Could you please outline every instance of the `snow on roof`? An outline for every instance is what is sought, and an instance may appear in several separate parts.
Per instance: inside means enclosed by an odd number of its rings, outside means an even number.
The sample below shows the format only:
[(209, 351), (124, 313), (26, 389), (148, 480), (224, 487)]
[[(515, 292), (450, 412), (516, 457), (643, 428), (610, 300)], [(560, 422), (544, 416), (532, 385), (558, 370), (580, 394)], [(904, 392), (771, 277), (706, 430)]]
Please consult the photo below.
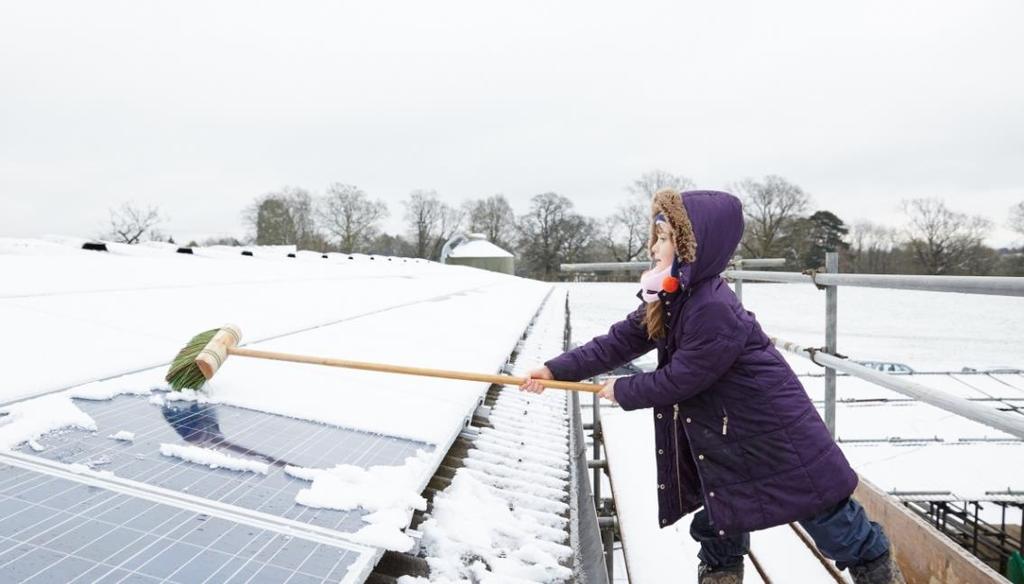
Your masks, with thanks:
[[(567, 422), (567, 392), (550, 390), (540, 395), (524, 394), (514, 387), (501, 388), (487, 415), (488, 423), (471, 442), (463, 467), (456, 471), (449, 487), (434, 495), (430, 517), (418, 527), (423, 534), (423, 547), (434, 581), (502, 581), (565, 582), (571, 580), (573, 551), (569, 541), (569, 426)], [(564, 289), (551, 294), (522, 344), (512, 374), (524, 376), (550, 354), (560, 351), (564, 334), (565, 302)]]
[[(123, 393), (150, 395), (157, 406), (167, 397), (196, 399), (338, 426), (374, 435), (420, 441), (429, 459), (394, 460), (405, 478), (399, 488), (411, 494), (393, 509), (377, 509), (363, 520), (370, 523), (350, 537), (357, 541), (383, 547), (406, 545), (411, 540), (399, 532), (412, 512), (405, 505), (421, 492), (489, 384), (377, 373), (232, 357), (200, 394), (163, 394), (165, 366), (192, 335), (227, 322), (240, 324), (247, 347), (434, 368), (488, 372), (499, 371), (551, 286), (498, 273), (402, 258), (344, 256), (288, 258), (284, 253), (243, 257), (228, 250), (197, 249), (196, 255), (169, 253), (157, 246), (132, 246), (128, 253), (84, 251), (72, 244), (0, 239), (0, 320), (6, 325), (0, 349), (11, 364), (0, 390), (0, 402), (45, 395), (0, 408), (6, 415), (0, 427), (0, 452), (69, 425), (93, 430), (102, 438), (126, 429), (119, 423), (101, 427), (74, 402), (74, 397), (105, 400)], [(316, 505), (372, 505), (375, 479), (392, 475), (381, 471), (360, 484), (332, 491), (346, 503), (315, 497)], [(167, 451), (191, 462), (224, 466), (241, 464), (197, 451)], [(309, 492), (318, 492), (317, 480), (337, 485), (336, 474), (307, 474), (313, 481)], [(345, 481), (355, 470), (339, 470)], [(156, 449), (145, 456), (164, 457)], [(138, 449), (149, 442), (135, 440)]]
[(449, 257), (469, 258), (470, 257), (490, 258), (507, 257), (515, 257), (511, 253), (484, 239), (472, 239), (454, 248), (450, 253)]

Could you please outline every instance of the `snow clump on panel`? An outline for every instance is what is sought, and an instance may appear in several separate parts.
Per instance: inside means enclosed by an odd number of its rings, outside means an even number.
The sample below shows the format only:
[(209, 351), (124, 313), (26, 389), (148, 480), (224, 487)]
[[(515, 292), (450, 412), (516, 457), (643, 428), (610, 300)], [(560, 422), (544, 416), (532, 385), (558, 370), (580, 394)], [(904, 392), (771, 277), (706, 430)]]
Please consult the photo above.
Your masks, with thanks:
[(362, 518), (369, 524), (351, 536), (357, 542), (397, 551), (407, 551), (413, 547), (414, 541), (401, 530), (408, 525), (413, 510), (425, 510), (426, 502), (420, 494), (422, 480), (432, 466), (433, 454), (420, 450), (417, 455), (406, 459), (404, 464), (396, 466), (377, 465), (367, 469), (357, 466), (344, 464), (328, 469), (322, 469), (287, 466), (284, 471), (289, 475), (313, 483), (307, 488), (300, 490), (295, 499), (297, 503), (310, 507), (340, 510), (364, 509), (371, 512)]
[(193, 446), (186, 446), (164, 443), (160, 447), (160, 453), (165, 456), (178, 458), (187, 462), (207, 466), (213, 469), (221, 468), (241, 472), (252, 472), (265, 475), (270, 471), (268, 464), (232, 456), (215, 450)]

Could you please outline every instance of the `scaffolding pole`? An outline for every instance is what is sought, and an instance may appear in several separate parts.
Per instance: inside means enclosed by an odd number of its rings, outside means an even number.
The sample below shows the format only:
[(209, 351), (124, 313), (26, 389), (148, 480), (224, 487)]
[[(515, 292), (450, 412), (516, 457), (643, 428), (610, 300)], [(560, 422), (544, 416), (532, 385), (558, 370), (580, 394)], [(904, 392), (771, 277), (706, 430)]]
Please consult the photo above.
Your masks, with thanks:
[(732, 269), (724, 271), (721, 275), (734, 280), (786, 283), (808, 283), (820, 286), (842, 286), (929, 291), (1024, 297), (1024, 277), (894, 275), (833, 273), (817, 272), (806, 273), (790, 272), (776, 272)]
[(807, 358), (819, 365), (837, 370), (881, 386), (947, 411), (1000, 430), (1024, 440), (1024, 416), (1012, 415), (980, 404), (943, 391), (931, 388), (908, 380), (906, 375), (899, 376), (887, 374), (813, 348), (809, 349), (788, 341), (774, 337), (770, 338), (776, 347)]

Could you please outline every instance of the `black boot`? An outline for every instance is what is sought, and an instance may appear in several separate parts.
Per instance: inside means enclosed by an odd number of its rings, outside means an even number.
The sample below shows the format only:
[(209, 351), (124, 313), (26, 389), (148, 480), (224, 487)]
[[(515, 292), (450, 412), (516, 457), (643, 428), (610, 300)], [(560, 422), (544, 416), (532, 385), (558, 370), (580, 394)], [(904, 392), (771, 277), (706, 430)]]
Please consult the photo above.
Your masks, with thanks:
[(882, 556), (864, 564), (848, 567), (855, 584), (906, 584), (904, 577), (890, 552), (887, 552)]
[(698, 584), (741, 584), (743, 580), (744, 568), (744, 564), (741, 563), (733, 567), (726, 567), (713, 569), (701, 562), (698, 569)]

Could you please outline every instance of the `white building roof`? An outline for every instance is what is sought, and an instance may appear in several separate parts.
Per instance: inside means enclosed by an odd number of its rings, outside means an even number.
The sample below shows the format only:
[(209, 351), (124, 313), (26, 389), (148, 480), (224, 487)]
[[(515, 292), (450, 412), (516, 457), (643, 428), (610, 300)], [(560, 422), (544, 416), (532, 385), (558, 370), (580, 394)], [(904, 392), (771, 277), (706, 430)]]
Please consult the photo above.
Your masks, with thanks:
[(513, 254), (484, 239), (474, 239), (457, 246), (449, 255), (449, 257), (470, 258), (470, 257), (487, 258), (514, 257)]

